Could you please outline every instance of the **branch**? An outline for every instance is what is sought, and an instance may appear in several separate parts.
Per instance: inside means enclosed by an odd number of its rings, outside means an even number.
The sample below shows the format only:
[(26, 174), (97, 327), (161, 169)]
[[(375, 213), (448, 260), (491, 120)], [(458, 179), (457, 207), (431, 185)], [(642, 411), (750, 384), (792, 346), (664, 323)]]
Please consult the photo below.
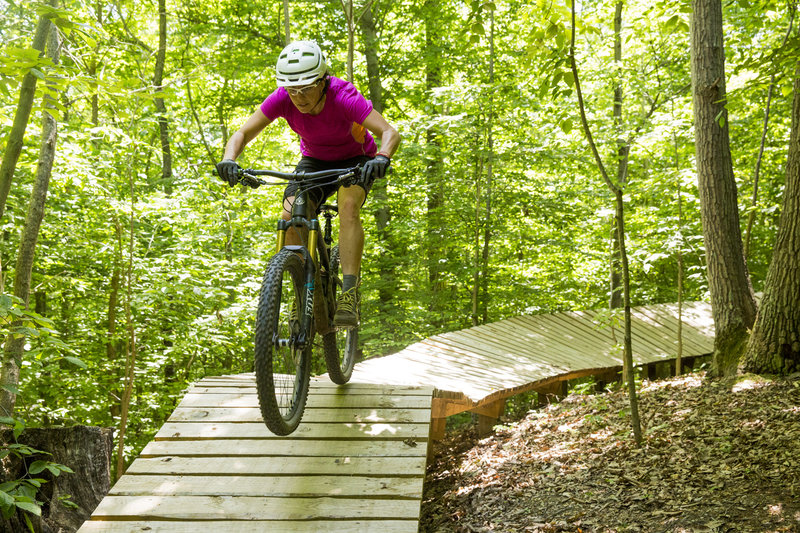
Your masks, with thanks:
[(575, 56), (575, 3), (573, 0), (572, 6), (570, 54), (571, 66), (578, 99), (582, 125), (589, 144), (603, 179), (611, 191), (615, 193), (620, 192), (620, 188), (613, 184), (608, 175), (592, 136), (586, 116), (584, 102), (579, 79)]

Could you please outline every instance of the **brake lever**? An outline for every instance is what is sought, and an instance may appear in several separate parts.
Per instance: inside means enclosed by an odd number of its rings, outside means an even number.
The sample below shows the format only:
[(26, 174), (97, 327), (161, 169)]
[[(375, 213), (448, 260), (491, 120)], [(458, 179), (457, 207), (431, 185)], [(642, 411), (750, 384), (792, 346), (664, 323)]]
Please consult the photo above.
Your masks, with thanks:
[(239, 183), (250, 187), (256, 189), (267, 182), (261, 179), (246, 173), (242, 173), (239, 178)]

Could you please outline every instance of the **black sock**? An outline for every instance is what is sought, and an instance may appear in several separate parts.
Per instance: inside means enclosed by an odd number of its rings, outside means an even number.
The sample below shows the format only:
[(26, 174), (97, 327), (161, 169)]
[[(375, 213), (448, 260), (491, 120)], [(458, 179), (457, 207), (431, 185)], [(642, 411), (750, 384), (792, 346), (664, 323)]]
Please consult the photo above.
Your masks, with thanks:
[(356, 286), (357, 282), (357, 275), (343, 275), (343, 287), (342, 291), (345, 292), (350, 289)]

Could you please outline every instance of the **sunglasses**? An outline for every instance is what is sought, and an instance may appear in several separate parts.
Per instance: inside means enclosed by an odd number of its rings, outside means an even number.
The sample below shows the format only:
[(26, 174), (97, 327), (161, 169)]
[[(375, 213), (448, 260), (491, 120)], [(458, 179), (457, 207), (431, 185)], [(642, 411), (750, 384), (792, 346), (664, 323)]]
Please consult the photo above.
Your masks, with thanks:
[(320, 79), (312, 84), (302, 88), (298, 89), (290, 88), (285, 88), (290, 96), (304, 96), (311, 93), (315, 89), (319, 86), (319, 84), (322, 80)]

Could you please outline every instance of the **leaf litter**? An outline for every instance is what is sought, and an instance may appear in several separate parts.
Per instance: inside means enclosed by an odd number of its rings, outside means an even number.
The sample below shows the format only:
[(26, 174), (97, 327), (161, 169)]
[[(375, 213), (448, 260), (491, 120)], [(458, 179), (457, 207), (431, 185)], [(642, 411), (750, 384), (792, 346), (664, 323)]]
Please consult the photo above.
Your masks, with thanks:
[(644, 443), (637, 448), (632, 434), (627, 393), (623, 390), (593, 395), (572, 394), (559, 403), (529, 412), (525, 418), (496, 427), (493, 435), (479, 440), (473, 428), (451, 433), (435, 444), (427, 474), (420, 529), (424, 533), (511, 532), (515, 533), (598, 532), (732, 533), (737, 532), (800, 532), (800, 373), (782, 379), (750, 375), (712, 380), (700, 373), (644, 383), (638, 394)]

